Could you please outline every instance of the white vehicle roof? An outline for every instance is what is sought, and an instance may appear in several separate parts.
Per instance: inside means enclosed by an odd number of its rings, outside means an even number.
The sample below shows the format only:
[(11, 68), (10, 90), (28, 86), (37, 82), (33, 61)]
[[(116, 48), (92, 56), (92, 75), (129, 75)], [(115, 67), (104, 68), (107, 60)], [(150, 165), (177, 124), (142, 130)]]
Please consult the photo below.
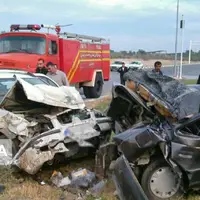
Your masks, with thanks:
[(131, 63), (135, 63), (133, 62), (139, 63), (143, 63), (141, 61), (135, 60), (130, 62)]

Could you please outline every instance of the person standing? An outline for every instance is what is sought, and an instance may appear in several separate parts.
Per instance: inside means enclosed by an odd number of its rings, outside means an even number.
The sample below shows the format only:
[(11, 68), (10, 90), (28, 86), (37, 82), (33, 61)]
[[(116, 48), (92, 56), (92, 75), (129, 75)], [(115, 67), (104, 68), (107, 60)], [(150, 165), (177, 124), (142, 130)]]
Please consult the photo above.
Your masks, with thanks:
[(163, 75), (163, 72), (161, 71), (162, 63), (160, 61), (156, 61), (154, 64), (154, 70), (153, 68), (152, 72), (160, 75)]
[(126, 72), (128, 72), (128, 68), (126, 67), (124, 61), (122, 64), (122, 67), (119, 68), (118, 71), (120, 74), (120, 81), (122, 85), (125, 85), (125, 81), (124, 81), (123, 77)]
[(41, 73), (46, 75), (48, 71), (46, 67), (44, 65), (44, 59), (40, 58), (39, 57), (37, 64), (36, 70), (35, 73)]
[(69, 86), (69, 83), (65, 73), (57, 69), (57, 67), (54, 63), (50, 62), (48, 62), (46, 66), (47, 66), (48, 72), (46, 75), (56, 82), (58, 85), (63, 86)]

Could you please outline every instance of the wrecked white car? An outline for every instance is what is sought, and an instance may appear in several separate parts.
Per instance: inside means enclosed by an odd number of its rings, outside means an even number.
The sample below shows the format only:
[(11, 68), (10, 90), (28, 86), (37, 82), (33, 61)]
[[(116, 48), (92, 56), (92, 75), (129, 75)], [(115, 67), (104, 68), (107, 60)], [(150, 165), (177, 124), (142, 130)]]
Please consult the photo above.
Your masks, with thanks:
[[(56, 88), (49, 85), (41, 84), (33, 85), (19, 77), (17, 77), (15, 82), (4, 97), (1, 103), (0, 116), (0, 144), (2, 148), (0, 153), (0, 159), (3, 160), (3, 155), (5, 164), (15, 165), (30, 174), (34, 174), (47, 162), (52, 163), (56, 155), (62, 155), (64, 159), (69, 158), (92, 149), (96, 149), (99, 145), (103, 143), (109, 138), (112, 124), (111, 118), (105, 116), (99, 112), (94, 110), (86, 109), (84, 102), (79, 93), (74, 87), (67, 87), (65, 86)], [(8, 140), (12, 145), (12, 152), (8, 151), (10, 147), (3, 144), (2, 140)], [(3, 154), (6, 150), (7, 154)]]

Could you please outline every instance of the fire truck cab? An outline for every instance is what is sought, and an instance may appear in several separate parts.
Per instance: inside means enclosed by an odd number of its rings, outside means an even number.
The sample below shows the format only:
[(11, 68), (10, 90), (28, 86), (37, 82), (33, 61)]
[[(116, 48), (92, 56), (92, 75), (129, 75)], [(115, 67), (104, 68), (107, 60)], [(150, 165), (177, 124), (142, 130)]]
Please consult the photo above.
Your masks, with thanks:
[[(61, 34), (59, 26), (39, 25), (11, 25), (9, 32), (0, 33), (0, 68), (16, 68), (25, 70), (31, 72), (35, 72), (38, 59), (42, 57), (45, 61), (45, 64), (50, 61), (56, 64), (58, 68), (66, 74), (70, 84), (80, 88), (82, 87), (86, 98), (97, 98), (101, 95), (104, 81), (110, 80), (110, 45), (108, 41), (103, 38), (96, 37), (65, 32)], [(38, 32), (43, 28), (48, 29), (48, 32)], [(56, 34), (49, 33), (50, 28), (55, 30)]]

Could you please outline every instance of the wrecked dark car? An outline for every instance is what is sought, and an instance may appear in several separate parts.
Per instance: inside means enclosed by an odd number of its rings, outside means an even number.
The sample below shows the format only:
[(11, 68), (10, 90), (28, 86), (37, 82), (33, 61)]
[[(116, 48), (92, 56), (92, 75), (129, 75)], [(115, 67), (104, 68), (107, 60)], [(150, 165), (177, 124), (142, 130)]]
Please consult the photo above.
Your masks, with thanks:
[[(130, 186), (131, 180), (136, 176), (149, 200), (176, 199), (184, 194), (189, 189), (200, 189), (200, 164), (199, 160), (200, 154), (200, 115), (199, 111), (200, 101), (200, 95), (199, 90), (193, 87), (189, 87), (178, 81), (172, 78), (138, 70), (139, 71), (129, 72), (125, 74), (126, 82), (126, 87), (122, 85), (113, 85), (112, 100), (107, 112), (107, 116), (112, 117), (115, 122), (115, 130), (116, 134), (113, 137), (112, 142), (102, 145), (97, 152), (96, 161), (96, 170), (99, 175), (107, 175), (106, 171), (110, 168), (120, 197), (125, 200), (130, 199), (134, 199), (132, 195), (135, 185)], [(132, 167), (132, 176), (130, 172), (127, 167)], [(125, 163), (127, 159), (129, 166)], [(99, 171), (101, 167), (104, 171)]]
[[(10, 165), (14, 165), (30, 174), (35, 174), (45, 163), (52, 164), (56, 156), (59, 155), (64, 159), (87, 154), (89, 150), (96, 150), (101, 143), (105, 143), (108, 139), (110, 135), (112, 123), (110, 118), (97, 111), (86, 108), (84, 102), (79, 93), (74, 87), (67, 87), (65, 86), (57, 88), (52, 86), (43, 84), (33, 85), (18, 77), (17, 77), (15, 82), (9, 90), (1, 102), (0, 117), (0, 139), (1, 151), (0, 158), (1, 164)], [(7, 140), (7, 143), (2, 144), (3, 140)], [(6, 154), (2, 154), (2, 152), (7, 152)]]

